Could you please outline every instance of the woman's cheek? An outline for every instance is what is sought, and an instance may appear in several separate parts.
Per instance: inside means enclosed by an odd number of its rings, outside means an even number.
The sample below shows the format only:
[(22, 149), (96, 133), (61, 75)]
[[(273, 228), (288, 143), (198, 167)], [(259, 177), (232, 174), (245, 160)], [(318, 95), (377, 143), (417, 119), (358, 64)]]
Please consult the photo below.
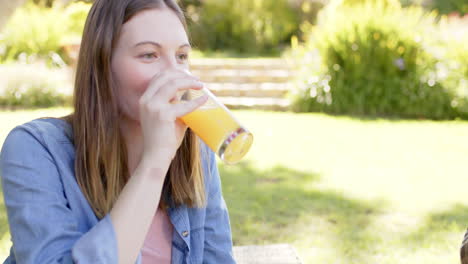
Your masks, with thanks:
[(137, 64), (122, 64), (115, 67), (116, 79), (118, 83), (118, 98), (120, 111), (128, 117), (134, 120), (139, 120), (139, 100), (142, 94), (145, 92), (152, 77), (150, 73), (147, 68)]
[(128, 87), (130, 87), (131, 91), (136, 94), (140, 96), (146, 91), (151, 80), (154, 75), (154, 73), (148, 65), (143, 65), (139, 64), (141, 65), (136, 65), (127, 71), (130, 76), (129, 77), (127, 83)]

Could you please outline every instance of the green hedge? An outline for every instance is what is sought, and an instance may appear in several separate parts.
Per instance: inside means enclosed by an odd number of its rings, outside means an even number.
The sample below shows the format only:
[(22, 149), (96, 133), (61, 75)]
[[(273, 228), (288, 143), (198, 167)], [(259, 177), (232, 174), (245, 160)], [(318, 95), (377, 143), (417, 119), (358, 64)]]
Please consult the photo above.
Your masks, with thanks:
[(282, 46), (289, 42), (290, 37), (298, 31), (299, 24), (299, 18), (294, 9), (287, 0), (225, 0), (221, 1), (217, 0), (207, 0), (197, 7), (193, 5), (186, 8), (189, 20), (190, 32), (194, 46), (202, 50), (232, 50), (240, 53), (257, 54), (271, 54), (278, 53)]
[(293, 53), (299, 64), (298, 88), (293, 94), (293, 110), (298, 111), (321, 111), (338, 114), (393, 116), (403, 117), (440, 119), (453, 118), (464, 115), (462, 108), (465, 98), (457, 98), (456, 87), (452, 87), (443, 79), (438, 78), (437, 73), (438, 57), (432, 52), (437, 43), (435, 21), (436, 13), (425, 13), (421, 7), (402, 8), (399, 4), (393, 1), (385, 3), (373, 1), (352, 6), (330, 5), (320, 13), (318, 25), (309, 33), (309, 38), (303, 46), (295, 47)]

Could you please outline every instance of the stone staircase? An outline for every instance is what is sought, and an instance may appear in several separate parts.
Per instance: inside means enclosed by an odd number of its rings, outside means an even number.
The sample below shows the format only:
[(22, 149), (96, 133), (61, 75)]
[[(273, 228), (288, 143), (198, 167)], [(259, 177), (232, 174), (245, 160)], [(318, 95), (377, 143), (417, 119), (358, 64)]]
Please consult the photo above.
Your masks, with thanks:
[(206, 83), (208, 88), (229, 108), (234, 109), (253, 109), (274, 110), (283, 111), (288, 109), (290, 102), (286, 97), (288, 93), (292, 88), (292, 72), (291, 68), (285, 60), (281, 59), (192, 59), (190, 68), (192, 73)]

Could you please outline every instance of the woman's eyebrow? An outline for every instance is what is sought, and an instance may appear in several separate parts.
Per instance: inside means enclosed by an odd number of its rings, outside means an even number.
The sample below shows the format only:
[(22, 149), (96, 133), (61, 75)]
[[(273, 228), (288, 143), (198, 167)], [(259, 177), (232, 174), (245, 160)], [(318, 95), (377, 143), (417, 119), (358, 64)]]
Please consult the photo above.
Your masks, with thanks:
[[(159, 48), (162, 48), (162, 45), (159, 43), (151, 41), (142, 41), (144, 42), (140, 42), (135, 45), (135, 47), (143, 45), (145, 45), (149, 44), (155, 46)], [(180, 46), (179, 45), (179, 49), (185, 47), (191, 48), (191, 45), (187, 43), (184, 44)]]

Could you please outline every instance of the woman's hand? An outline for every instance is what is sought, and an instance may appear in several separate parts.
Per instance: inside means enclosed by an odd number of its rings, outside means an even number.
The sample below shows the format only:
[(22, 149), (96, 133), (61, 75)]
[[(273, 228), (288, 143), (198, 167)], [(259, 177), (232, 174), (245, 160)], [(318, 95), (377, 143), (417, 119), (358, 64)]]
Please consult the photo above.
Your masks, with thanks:
[(199, 90), (203, 88), (203, 84), (196, 78), (191, 75), (187, 72), (178, 70), (167, 70), (160, 73), (153, 77), (148, 87), (139, 100), (139, 114), (144, 143), (143, 158), (148, 158), (157, 162), (162, 162), (161, 166), (168, 169), (169, 166), (183, 140), (187, 126), (176, 118), (186, 115), (202, 105), (206, 102), (207, 97), (205, 96), (186, 102), (180, 102), (177, 97), (178, 92), (193, 89)]

